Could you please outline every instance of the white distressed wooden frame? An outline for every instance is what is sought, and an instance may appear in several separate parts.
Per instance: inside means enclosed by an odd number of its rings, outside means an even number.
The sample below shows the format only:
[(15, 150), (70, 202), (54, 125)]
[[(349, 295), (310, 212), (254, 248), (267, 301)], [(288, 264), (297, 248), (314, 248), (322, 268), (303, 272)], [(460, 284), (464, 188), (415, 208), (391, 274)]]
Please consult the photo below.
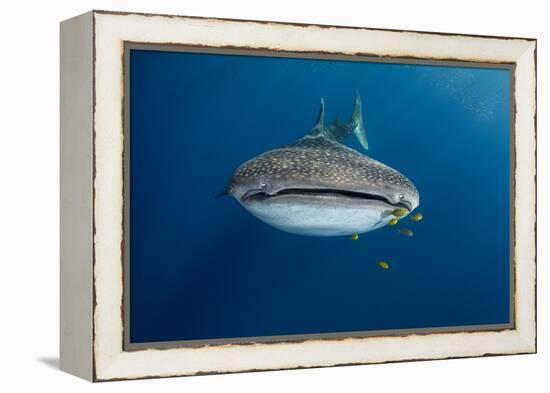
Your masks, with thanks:
[[(535, 353), (536, 347), (536, 40), (307, 25), (93, 11), (63, 22), (61, 28), (61, 369), (92, 381), (310, 367), (507, 354)], [(123, 350), (123, 317), (122, 313), (123, 281), (122, 245), (123, 241), (123, 54), (125, 42), (208, 46), (354, 55), (515, 64), (515, 146), (514, 200), (515, 328), (499, 331), (417, 334), (398, 336), (335, 339), (331, 340), (312, 339), (299, 343), (257, 343), (249, 345), (232, 344), (194, 348)]]

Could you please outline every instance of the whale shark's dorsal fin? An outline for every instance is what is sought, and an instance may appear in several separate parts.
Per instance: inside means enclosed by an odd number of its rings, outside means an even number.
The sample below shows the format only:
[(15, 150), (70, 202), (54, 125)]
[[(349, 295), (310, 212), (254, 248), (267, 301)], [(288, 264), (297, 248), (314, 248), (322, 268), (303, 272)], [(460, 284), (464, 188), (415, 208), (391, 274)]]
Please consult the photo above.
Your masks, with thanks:
[(324, 126), (324, 121), (325, 105), (324, 100), (322, 97), (320, 108), (315, 125), (309, 135), (316, 136), (320, 136), (340, 142), (350, 134), (353, 132), (362, 146), (368, 151), (368, 142), (365, 133), (362, 114), (362, 108), (361, 99), (358, 91), (356, 87), (355, 92), (355, 97), (354, 108), (350, 120), (346, 123), (342, 123), (337, 117), (334, 121), (333, 124), (327, 127)]
[(316, 121), (315, 125), (312, 131), (312, 132), (316, 130), (320, 133), (324, 128), (324, 123), (325, 105), (324, 98), (321, 98), (320, 107)]

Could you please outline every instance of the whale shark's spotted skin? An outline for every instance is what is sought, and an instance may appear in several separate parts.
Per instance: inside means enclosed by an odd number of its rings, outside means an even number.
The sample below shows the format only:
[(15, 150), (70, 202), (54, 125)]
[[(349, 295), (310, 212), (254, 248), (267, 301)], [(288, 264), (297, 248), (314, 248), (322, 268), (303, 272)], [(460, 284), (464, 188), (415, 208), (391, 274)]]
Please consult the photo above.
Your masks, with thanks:
[(297, 141), (283, 147), (266, 152), (247, 162), (237, 169), (231, 180), (229, 190), (230, 194), (240, 182), (247, 178), (252, 178), (256, 176), (269, 175), (276, 179), (299, 182), (315, 181), (319, 184), (335, 186), (359, 192), (365, 190), (365, 186), (390, 184), (403, 187), (412, 193), (417, 192), (415, 187), (405, 176), (391, 168), (338, 142), (322, 137), (307, 136)]
[(346, 125), (336, 120), (332, 125), (324, 126), (324, 100), (322, 100), (317, 122), (310, 134), (288, 145), (268, 151), (246, 162), (235, 171), (225, 191), (234, 197), (250, 212), (263, 221), (277, 228), (291, 233), (314, 236), (336, 236), (367, 232), (385, 226), (393, 217), (390, 213), (399, 206), (410, 212), (419, 205), (419, 194), (413, 183), (396, 170), (340, 143), (347, 135), (354, 133), (363, 147), (369, 148), (364, 131), (360, 97), (356, 91), (354, 112)]

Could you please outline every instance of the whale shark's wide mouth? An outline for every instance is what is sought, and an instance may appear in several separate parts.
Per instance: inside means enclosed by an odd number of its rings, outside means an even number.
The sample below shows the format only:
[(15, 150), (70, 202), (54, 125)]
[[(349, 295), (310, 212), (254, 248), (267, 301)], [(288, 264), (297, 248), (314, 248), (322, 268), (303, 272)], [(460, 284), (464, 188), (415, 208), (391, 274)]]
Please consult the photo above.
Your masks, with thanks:
[(381, 195), (347, 190), (321, 188), (317, 189), (313, 188), (291, 188), (281, 190), (275, 193), (270, 194), (261, 189), (255, 190), (250, 190), (241, 197), (241, 201), (244, 202), (253, 200), (256, 201), (261, 201), (275, 198), (287, 195), (321, 197), (334, 197), (349, 198), (363, 200), (375, 200), (380, 201), (392, 206), (405, 208), (409, 211), (412, 211), (412, 204), (405, 200), (395, 203), (391, 201), (387, 198)]

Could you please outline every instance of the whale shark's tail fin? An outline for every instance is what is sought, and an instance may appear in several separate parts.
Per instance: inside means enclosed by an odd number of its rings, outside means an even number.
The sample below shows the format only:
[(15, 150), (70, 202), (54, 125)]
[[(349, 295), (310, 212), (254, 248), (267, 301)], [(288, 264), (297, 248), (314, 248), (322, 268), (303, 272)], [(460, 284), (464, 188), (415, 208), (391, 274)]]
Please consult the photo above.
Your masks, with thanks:
[(309, 135), (318, 136), (322, 136), (326, 138), (335, 140), (339, 142), (341, 141), (353, 132), (362, 146), (368, 151), (368, 144), (363, 123), (361, 99), (357, 88), (355, 88), (355, 101), (352, 115), (348, 123), (342, 123), (337, 117), (331, 125), (327, 126), (324, 125), (325, 102), (322, 97), (319, 111), (315, 125)]
[(355, 89), (355, 100), (354, 107), (351, 118), (346, 126), (351, 129), (363, 147), (368, 151), (368, 143), (365, 132), (363, 121), (361, 99), (357, 87)]

